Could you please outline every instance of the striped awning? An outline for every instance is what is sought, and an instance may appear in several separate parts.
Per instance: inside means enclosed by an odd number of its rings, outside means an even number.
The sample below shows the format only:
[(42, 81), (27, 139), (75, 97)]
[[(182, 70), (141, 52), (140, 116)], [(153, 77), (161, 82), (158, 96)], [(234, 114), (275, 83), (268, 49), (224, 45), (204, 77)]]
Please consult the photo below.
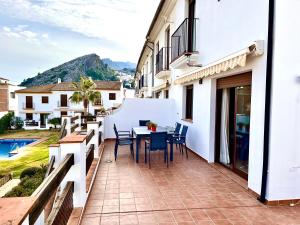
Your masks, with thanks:
[(206, 77), (210, 76), (231, 70), (232, 70), (238, 67), (244, 67), (246, 66), (247, 56), (251, 54), (258, 55), (262, 55), (263, 53), (263, 43), (259, 41), (260, 42), (255, 42), (246, 48), (240, 51), (223, 58), (217, 61), (195, 70), (189, 74), (187, 74), (178, 78), (173, 82), (176, 84), (182, 84), (186, 83)]
[(153, 87), (153, 92), (157, 92), (162, 90), (168, 87), (169, 86), (168, 82), (164, 82), (163, 84)]

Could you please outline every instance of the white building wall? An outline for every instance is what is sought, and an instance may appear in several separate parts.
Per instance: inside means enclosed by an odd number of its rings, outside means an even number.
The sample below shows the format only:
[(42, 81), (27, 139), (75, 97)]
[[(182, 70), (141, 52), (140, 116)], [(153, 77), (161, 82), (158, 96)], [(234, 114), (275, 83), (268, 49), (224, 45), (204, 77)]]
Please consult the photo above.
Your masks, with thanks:
[[(252, 94), (249, 160), (249, 173), (248, 184), (249, 188), (258, 193), (260, 193), (262, 166), (263, 142), (264, 110), (265, 80), (266, 61), (266, 45), (264, 56), (248, 59), (247, 67), (228, 72), (209, 78), (203, 79), (203, 84), (200, 85), (198, 81), (193, 82), (194, 88), (193, 123), (183, 121), (184, 99), (184, 85), (172, 85), (170, 89), (170, 98), (175, 99), (176, 105), (177, 120), (182, 123), (189, 126), (187, 143), (190, 148), (209, 162), (214, 162), (215, 156), (215, 122), (216, 90), (216, 78), (252, 71)], [(198, 18), (196, 32), (197, 32), (196, 47), (199, 53), (198, 59), (198, 63), (206, 65), (238, 51), (248, 46), (254, 41), (259, 40), (267, 41), (267, 25), (268, 5), (267, 1), (263, 2), (259, 0), (247, 1), (216, 1), (204, 0), (202, 1), (196, 1), (196, 17)], [(186, 16), (187, 5), (185, 1), (178, 1), (170, 17), (170, 21), (171, 35), (183, 21)], [(172, 78), (173, 81), (179, 76), (183, 75), (195, 68), (187, 68), (185, 69), (172, 69)], [(253, 13), (255, 10), (255, 17)]]
[(275, 39), (273, 73), (272, 103), (271, 114), (270, 147), (269, 179), (268, 198), (277, 200), (284, 199), (300, 199), (300, 121), (300, 83), (299, 79), (300, 73), (300, 56), (299, 47), (300, 33), (297, 28), (300, 26), (299, 14), (300, 8), (300, 3), (298, 0), (280, 1), (276, 1)]
[(18, 98), (17, 94), (15, 94), (15, 98), (12, 98), (11, 93), (13, 93), (18, 90), (24, 88), (19, 86), (13, 85), (9, 85), (8, 87), (9, 107), (9, 111), (14, 111), (16, 114), (16, 112), (18, 108)]

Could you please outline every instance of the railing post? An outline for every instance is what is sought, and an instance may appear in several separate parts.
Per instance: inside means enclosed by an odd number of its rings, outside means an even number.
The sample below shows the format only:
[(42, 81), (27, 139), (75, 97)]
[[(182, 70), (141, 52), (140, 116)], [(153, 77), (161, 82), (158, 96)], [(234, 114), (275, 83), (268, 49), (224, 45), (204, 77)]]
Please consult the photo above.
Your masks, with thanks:
[(81, 117), (81, 113), (75, 113), (75, 117), (76, 116), (79, 118), (74, 122), (80, 126), (77, 128), (76, 127), (76, 131), (81, 131), (81, 125), (82, 127), (81, 122), (82, 122)]
[(102, 135), (101, 136), (101, 140), (103, 143), (104, 139), (104, 127), (105, 123), (104, 125), (105, 116), (104, 115), (100, 115), (96, 117), (96, 121), (99, 122), (101, 122), (101, 126), (99, 128), (99, 133), (100, 131)]
[(73, 195), (74, 203), (74, 207), (84, 207), (87, 198), (86, 187), (86, 148), (87, 150), (86, 141), (86, 135), (77, 135), (74, 137), (67, 136), (61, 140), (60, 139), (61, 159), (65, 158), (67, 154), (74, 154), (74, 165), (70, 169), (61, 184), (61, 189), (65, 189), (64, 188), (68, 181), (74, 181), (74, 191)]
[(67, 135), (70, 135), (71, 133), (71, 117), (69, 116), (62, 116), (61, 121), (61, 125), (62, 125), (64, 120), (66, 120), (67, 121), (66, 126), (66, 128), (65, 128), (67, 132)]
[(90, 139), (89, 145), (92, 144), (94, 144), (94, 156), (95, 158), (99, 158), (99, 143), (100, 145), (99, 140), (99, 124), (102, 122), (93, 121), (89, 121), (91, 122), (87, 122), (87, 133), (89, 133), (89, 131), (94, 130), (94, 135), (91, 140)]
[(49, 161), (50, 161), (52, 156), (56, 157), (55, 158), (55, 161), (53, 167), (56, 168), (58, 167), (61, 162), (62, 158), (61, 157), (61, 152), (60, 145), (58, 144), (51, 144), (49, 147)]

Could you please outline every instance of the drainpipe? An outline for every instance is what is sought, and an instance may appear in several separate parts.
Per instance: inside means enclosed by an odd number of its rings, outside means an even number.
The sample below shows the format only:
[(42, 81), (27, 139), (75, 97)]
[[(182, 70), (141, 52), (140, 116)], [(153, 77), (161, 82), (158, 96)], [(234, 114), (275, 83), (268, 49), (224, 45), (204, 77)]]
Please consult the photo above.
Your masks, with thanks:
[(269, 13), (268, 20), (269, 18), (268, 27), (268, 38), (267, 57), (266, 80), (265, 106), (265, 110), (264, 131), (264, 141), (263, 162), (262, 177), (261, 192), (260, 196), (258, 200), (265, 204), (266, 200), (266, 193), (268, 176), (269, 160), (269, 148), (270, 134), (271, 106), (272, 84), (273, 61), (274, 34), (275, 4), (275, 0), (269, 0)]
[[(154, 72), (155, 67), (154, 66), (155, 60), (154, 51), (154, 42), (149, 41), (150, 37), (147, 37), (147, 45), (146, 45), (152, 52), (152, 69), (151, 67), (152, 73), (152, 87), (154, 87), (154, 76), (155, 70)], [(153, 47), (149, 46), (148, 43), (152, 45)], [(153, 96), (153, 93), (152, 94)]]

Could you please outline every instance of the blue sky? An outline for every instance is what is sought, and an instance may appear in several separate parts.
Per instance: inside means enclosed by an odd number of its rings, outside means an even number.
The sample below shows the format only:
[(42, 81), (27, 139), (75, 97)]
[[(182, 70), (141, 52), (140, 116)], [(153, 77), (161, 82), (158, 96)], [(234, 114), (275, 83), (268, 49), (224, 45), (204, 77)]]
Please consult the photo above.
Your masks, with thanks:
[(15, 82), (19, 82), (26, 78), (30, 77), (74, 58), (87, 54), (94, 53), (98, 54), (102, 58), (110, 58), (115, 60), (136, 62), (144, 42), (147, 30), (160, 0), (0, 0), (0, 77), (5, 77), (10, 79)]

